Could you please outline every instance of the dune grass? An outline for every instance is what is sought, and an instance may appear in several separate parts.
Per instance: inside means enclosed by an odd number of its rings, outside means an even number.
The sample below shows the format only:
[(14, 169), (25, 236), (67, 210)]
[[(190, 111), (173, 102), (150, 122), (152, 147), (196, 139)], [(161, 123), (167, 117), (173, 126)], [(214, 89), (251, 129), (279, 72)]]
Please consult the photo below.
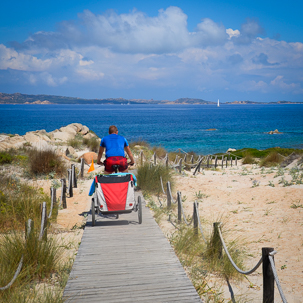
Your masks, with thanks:
[[(0, 174), (0, 231), (17, 230), (23, 230), (25, 222), (29, 219), (33, 220), (37, 227), (40, 223), (40, 204), (43, 202), (47, 202), (47, 208), (49, 211), (51, 203), (50, 197), (44, 193), (42, 188), (39, 188), (22, 183), (19, 179), (13, 176), (7, 177)], [(55, 220), (57, 215), (57, 206), (55, 203), (52, 215), (51, 220)]]
[(82, 143), (88, 147), (92, 152), (98, 152), (100, 144), (99, 143), (98, 139), (95, 137), (93, 137), (89, 139), (87, 138), (83, 138), (83, 139)]
[(162, 192), (160, 177), (162, 177), (163, 185), (165, 185), (169, 180), (171, 183), (172, 188), (173, 186), (173, 182), (172, 173), (171, 169), (167, 168), (163, 165), (157, 165), (155, 166), (148, 163), (144, 163), (143, 165), (138, 167), (137, 175), (138, 185), (138, 186), (141, 190), (146, 191), (152, 194), (158, 194)]
[(32, 149), (28, 152), (30, 152), (29, 163), (29, 172), (34, 176), (46, 174), (53, 172), (59, 176), (60, 178), (66, 171), (66, 167), (63, 161), (63, 160), (55, 151), (51, 150), (42, 150)]
[[(14, 232), (0, 236), (0, 286), (3, 287), (9, 283), (14, 275), (23, 254), (23, 263), (21, 271), (17, 278), (11, 287), (5, 290), (0, 291), (0, 302), (50, 302), (62, 302), (61, 295), (60, 283), (65, 283), (66, 277), (66, 264), (61, 263), (64, 249), (53, 237), (48, 237), (48, 241), (39, 241), (39, 230), (34, 230), (26, 241), (23, 233)], [(50, 278), (56, 276), (57, 283), (50, 288), (48, 287), (43, 290), (38, 291), (37, 285), (41, 284), (50, 283)]]
[(269, 167), (276, 166), (282, 162), (284, 158), (278, 152), (274, 151), (273, 151), (260, 161), (260, 166), (263, 167)]

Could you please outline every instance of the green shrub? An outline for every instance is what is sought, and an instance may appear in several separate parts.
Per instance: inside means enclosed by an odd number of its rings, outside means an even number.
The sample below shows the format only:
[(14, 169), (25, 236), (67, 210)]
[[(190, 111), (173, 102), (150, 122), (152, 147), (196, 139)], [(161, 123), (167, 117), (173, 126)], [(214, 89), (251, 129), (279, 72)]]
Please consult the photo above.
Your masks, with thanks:
[(141, 189), (150, 193), (157, 194), (158, 194), (163, 191), (162, 190), (161, 184), (160, 177), (162, 177), (163, 184), (165, 187), (166, 181), (170, 181), (173, 187), (172, 172), (170, 169), (165, 166), (161, 165), (152, 166), (148, 163), (146, 163), (142, 166), (139, 166), (137, 174), (138, 186)]
[(5, 151), (1, 151), (0, 154), (0, 164), (8, 164), (12, 162), (13, 160), (13, 156), (9, 153)]
[(278, 153), (275, 151), (273, 151), (266, 157), (260, 161), (260, 165), (261, 167), (263, 166), (268, 167), (275, 166), (279, 164), (283, 161), (283, 157)]
[(256, 162), (253, 156), (247, 151), (244, 154), (244, 158), (242, 160), (242, 164), (252, 164), (256, 163)]
[(66, 168), (62, 158), (54, 151), (52, 150), (40, 150), (32, 149), (31, 151), (30, 149), (29, 166), (29, 172), (35, 175), (44, 174), (48, 174), (52, 172), (54, 172), (60, 176), (62, 176), (66, 172)]

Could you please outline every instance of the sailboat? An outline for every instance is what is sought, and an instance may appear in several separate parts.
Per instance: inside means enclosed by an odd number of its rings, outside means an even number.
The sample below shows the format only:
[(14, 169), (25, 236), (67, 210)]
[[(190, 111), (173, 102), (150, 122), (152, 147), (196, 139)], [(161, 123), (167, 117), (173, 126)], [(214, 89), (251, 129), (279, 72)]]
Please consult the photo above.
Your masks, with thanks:
[(220, 107), (220, 103), (218, 98), (217, 107)]

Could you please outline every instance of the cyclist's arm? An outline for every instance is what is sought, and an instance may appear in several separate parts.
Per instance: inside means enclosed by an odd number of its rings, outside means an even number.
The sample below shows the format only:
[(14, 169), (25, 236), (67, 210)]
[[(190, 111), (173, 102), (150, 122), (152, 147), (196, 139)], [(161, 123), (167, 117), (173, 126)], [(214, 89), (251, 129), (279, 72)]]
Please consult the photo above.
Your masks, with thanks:
[(98, 155), (97, 160), (97, 164), (101, 165), (102, 164), (101, 160), (103, 153), (105, 149), (104, 147), (100, 146)]
[(130, 149), (129, 146), (127, 146), (124, 148), (129, 157), (131, 162), (130, 161), (130, 165), (133, 165), (135, 163), (134, 158)]

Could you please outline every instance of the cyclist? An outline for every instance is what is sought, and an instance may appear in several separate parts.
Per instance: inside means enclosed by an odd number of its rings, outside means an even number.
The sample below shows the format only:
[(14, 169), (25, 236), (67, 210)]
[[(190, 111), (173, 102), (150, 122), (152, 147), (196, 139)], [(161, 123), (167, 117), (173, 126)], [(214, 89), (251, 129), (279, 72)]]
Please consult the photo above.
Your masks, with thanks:
[[(109, 126), (109, 135), (102, 138), (100, 145), (97, 161), (97, 164), (103, 164), (105, 165), (105, 173), (110, 173), (114, 172), (113, 165), (119, 165), (119, 172), (128, 172), (128, 164), (132, 166), (135, 162), (127, 141), (123, 136), (118, 135), (118, 128), (114, 125)], [(104, 151), (105, 149), (105, 156), (106, 160), (102, 163), (101, 160)], [(127, 159), (125, 157), (125, 152), (127, 153), (130, 159), (130, 163), (127, 163)]]

